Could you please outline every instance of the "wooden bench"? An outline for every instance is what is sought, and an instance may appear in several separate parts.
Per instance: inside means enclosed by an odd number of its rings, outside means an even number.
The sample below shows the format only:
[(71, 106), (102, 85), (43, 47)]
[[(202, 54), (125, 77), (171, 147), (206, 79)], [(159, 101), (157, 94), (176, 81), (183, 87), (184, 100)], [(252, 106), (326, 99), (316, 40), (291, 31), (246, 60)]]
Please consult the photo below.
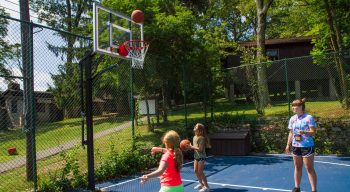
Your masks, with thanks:
[(251, 150), (251, 136), (249, 131), (245, 131), (239, 131), (219, 132), (211, 134), (210, 135), (211, 148), (210, 153), (214, 155), (247, 155)]

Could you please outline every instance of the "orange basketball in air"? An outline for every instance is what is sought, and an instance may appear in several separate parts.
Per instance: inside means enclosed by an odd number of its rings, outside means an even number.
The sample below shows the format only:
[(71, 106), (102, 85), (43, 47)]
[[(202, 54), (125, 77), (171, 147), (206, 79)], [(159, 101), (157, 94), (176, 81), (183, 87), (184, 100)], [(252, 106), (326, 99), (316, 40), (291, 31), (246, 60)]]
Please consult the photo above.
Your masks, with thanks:
[(120, 46), (119, 47), (118, 51), (119, 55), (120, 55), (124, 57), (126, 57), (127, 56), (129, 52), (128, 51), (124, 45), (122, 45)]
[(188, 149), (188, 145), (192, 144), (191, 143), (188, 139), (185, 139), (181, 141), (180, 144), (180, 149), (183, 151), (187, 151)]
[(134, 10), (131, 15), (131, 18), (133, 22), (138, 23), (143, 23), (144, 19), (144, 13), (140, 10)]

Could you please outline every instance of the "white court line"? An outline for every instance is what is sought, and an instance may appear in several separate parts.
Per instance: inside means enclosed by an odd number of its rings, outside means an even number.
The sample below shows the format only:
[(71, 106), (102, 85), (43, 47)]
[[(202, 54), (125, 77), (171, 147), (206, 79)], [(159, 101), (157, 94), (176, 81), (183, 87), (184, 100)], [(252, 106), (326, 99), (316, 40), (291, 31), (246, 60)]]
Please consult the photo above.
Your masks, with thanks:
[(115, 184), (101, 188), (99, 189), (102, 190), (106, 190), (106, 189), (121, 185), (132, 181), (139, 180), (139, 178), (135, 178), (135, 179), (128, 180), (120, 183)]
[[(291, 191), (290, 190), (278, 189), (262, 187), (258, 187), (239, 185), (223, 184), (217, 183), (210, 183), (216, 185), (229, 186), (239, 187), (252, 188), (253, 188), (265, 190), (287, 191)], [(292, 157), (291, 155), (277, 154), (270, 154), (267, 156), (235, 156), (238, 157), (243, 157), (260, 158), (271, 157), (269, 158), (276, 157)], [(130, 182), (134, 181), (139, 179), (140, 178), (136, 178), (134, 179), (126, 180), (126, 181), (108, 186), (106, 187), (100, 188), (100, 190), (103, 190), (117, 186)], [(342, 166), (350, 167), (350, 164), (336, 163), (321, 161), (313, 161), (315, 162), (325, 164), (337, 165)], [(314, 156), (317, 157), (337, 157), (335, 156)], [(184, 164), (183, 165), (191, 164), (194, 162), (192, 161), (191, 161)], [(195, 182), (197, 181), (189, 180), (182, 180), (184, 181)], [(208, 158), (211, 158), (215, 156), (213, 156), (208, 156)], [(350, 157), (341, 157), (344, 158), (350, 158)], [(209, 183), (211, 182), (207, 182)]]
[[(133, 179), (127, 180), (123, 182), (115, 184), (101, 188), (99, 189), (102, 190), (106, 190), (106, 189), (121, 185), (123, 184), (137, 180), (139, 180), (139, 178), (135, 178)], [(188, 162), (182, 165), (184, 165), (191, 164), (195, 161), (192, 161)], [(214, 156), (209, 156), (206, 158), (210, 158)]]
[[(269, 157), (267, 158), (280, 157), (293, 157), (292, 155), (288, 154), (255, 154), (257, 155), (241, 156), (236, 156), (234, 157), (239, 157), (246, 158), (244, 157), (255, 158), (264, 158)], [(350, 157), (341, 156), (331, 155), (315, 155), (315, 158), (339, 158), (350, 159)]]
[(319, 161), (313, 161), (319, 163), (328, 164), (337, 165), (350, 167), (350, 164), (336, 163), (331, 162)]
[[(280, 189), (274, 188), (262, 187), (250, 186), (242, 185), (226, 184), (222, 183), (208, 182), (208, 184), (214, 185), (225, 186), (236, 187), (243, 188), (258, 189), (262, 190), (279, 191), (284, 191), (289, 192), (292, 190), (288, 189), (290, 190), (284, 189)], [(188, 180), (182, 179), (182, 181), (191, 182), (196, 183), (198, 181), (192, 180)]]

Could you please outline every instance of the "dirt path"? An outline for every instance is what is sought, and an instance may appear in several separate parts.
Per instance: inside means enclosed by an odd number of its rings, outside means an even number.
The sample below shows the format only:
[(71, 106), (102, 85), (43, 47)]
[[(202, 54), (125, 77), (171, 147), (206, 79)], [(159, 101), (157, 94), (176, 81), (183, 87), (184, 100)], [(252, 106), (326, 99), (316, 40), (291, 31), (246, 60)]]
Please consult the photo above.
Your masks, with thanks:
[[(54, 155), (55, 155), (61, 152), (72, 148), (78, 145), (81, 145), (81, 138), (79, 139), (72, 140), (63, 144), (61, 144), (51, 148), (37, 152), (36, 156), (37, 160), (37, 161), (44, 158)], [(20, 167), (25, 165), (26, 163), (26, 157), (22, 156), (4, 163), (0, 163), (0, 173), (1, 173)], [(99, 132), (94, 134), (94, 140), (105, 136), (122, 130), (123, 129), (131, 127), (131, 122), (128, 122), (112, 128)], [(145, 117), (141, 119), (144, 121), (146, 117)]]

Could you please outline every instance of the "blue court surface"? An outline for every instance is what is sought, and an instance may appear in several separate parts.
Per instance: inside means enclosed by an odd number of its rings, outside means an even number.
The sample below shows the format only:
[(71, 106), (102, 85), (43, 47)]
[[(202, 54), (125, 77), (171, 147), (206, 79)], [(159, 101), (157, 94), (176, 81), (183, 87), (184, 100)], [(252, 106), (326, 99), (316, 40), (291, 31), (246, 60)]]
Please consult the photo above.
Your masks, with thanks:
[[(244, 192), (267, 191), (290, 191), (294, 187), (293, 172), (293, 165), (292, 156), (282, 155), (263, 155), (259, 156), (212, 156), (207, 159), (205, 168), (205, 172), (210, 187), (210, 191), (215, 192)], [(315, 167), (318, 180), (318, 192), (350, 192), (350, 157), (322, 156), (315, 156)], [(96, 185), (96, 189), (103, 191), (128, 192), (137, 192), (141, 191), (150, 192), (158, 192), (160, 188), (159, 178), (151, 179), (141, 186), (139, 178), (140, 174), (126, 179), (107, 182)], [(197, 185), (195, 174), (193, 171), (193, 162), (187, 162), (182, 169), (181, 174), (186, 192), (199, 191), (192, 188)], [(311, 189), (306, 171), (304, 168), (301, 184), (301, 191), (311, 191)]]

